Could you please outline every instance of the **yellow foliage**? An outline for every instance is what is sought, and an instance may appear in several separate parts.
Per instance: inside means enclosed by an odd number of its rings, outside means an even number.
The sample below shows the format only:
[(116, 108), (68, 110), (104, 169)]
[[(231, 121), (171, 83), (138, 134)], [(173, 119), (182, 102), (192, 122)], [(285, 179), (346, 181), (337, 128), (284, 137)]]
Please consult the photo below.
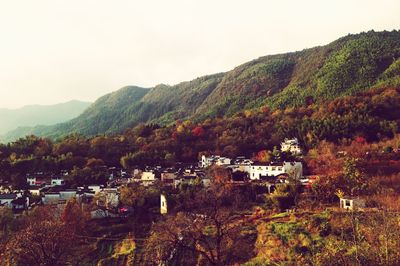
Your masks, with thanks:
[(185, 126), (182, 124), (178, 126), (176, 130), (178, 133), (181, 133), (185, 131)]
[(251, 110), (246, 110), (245, 109), (244, 114), (246, 118), (250, 117), (253, 113)]
[(342, 190), (338, 189), (335, 193), (335, 195), (339, 197), (340, 199), (344, 197), (344, 192)]
[(127, 255), (131, 253), (135, 250), (136, 247), (135, 242), (132, 238), (127, 238), (122, 241), (115, 246), (114, 251), (113, 257), (117, 257), (120, 255)]

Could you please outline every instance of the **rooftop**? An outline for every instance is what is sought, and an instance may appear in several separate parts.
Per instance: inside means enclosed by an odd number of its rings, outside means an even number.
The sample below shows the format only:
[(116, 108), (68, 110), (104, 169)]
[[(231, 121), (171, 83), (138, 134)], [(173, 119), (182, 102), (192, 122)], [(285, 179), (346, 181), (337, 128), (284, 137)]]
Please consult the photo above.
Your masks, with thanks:
[(0, 194), (0, 199), (14, 199), (18, 196), (14, 193), (9, 193), (5, 194)]

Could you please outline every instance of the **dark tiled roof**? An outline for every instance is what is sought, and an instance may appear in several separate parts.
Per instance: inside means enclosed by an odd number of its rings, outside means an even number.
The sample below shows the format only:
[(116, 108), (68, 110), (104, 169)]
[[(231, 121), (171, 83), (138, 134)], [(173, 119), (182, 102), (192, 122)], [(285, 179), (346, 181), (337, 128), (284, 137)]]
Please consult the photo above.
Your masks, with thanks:
[(26, 203), (26, 199), (25, 197), (21, 197), (19, 198), (18, 198), (12, 201), (12, 204), (20, 205), (24, 205)]
[(255, 162), (250, 166), (283, 166), (283, 163), (281, 162), (274, 162), (270, 163), (264, 162)]
[(7, 193), (9, 194), (0, 194), (0, 199), (14, 199), (16, 198), (16, 194), (12, 193)]

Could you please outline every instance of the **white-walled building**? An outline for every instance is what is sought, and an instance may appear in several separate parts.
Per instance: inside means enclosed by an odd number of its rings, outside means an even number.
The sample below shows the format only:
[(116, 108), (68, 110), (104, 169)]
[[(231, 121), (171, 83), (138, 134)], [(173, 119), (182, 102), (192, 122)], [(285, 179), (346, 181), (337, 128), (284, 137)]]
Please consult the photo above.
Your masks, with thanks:
[(100, 192), (102, 190), (103, 186), (101, 185), (90, 185), (89, 184), (88, 189), (91, 190), (96, 194)]
[(10, 208), (12, 207), (12, 206), (11, 202), (16, 199), (17, 199), (18, 195), (14, 193), (8, 193), (6, 194), (0, 194), (0, 205)]
[(73, 198), (79, 198), (79, 195), (77, 195), (77, 191), (72, 189), (66, 189), (68, 190), (63, 190), (56, 192), (47, 192), (43, 193), (42, 199), (42, 203), (45, 204), (64, 204), (69, 200)]
[(299, 142), (297, 138), (292, 138), (294, 139), (285, 139), (281, 144), (281, 151), (288, 152), (292, 153), (294, 155), (298, 155), (302, 153), (301, 146), (300, 148)]
[(31, 195), (40, 196), (41, 190), (43, 188), (37, 187), (32, 187), (34, 188), (30, 188), (29, 191), (31, 194)]
[(302, 177), (303, 169), (301, 162), (284, 162), (282, 163), (271, 164), (257, 163), (251, 165), (249, 172), (249, 176), (251, 180), (259, 180), (263, 178), (268, 177), (272, 178), (284, 174), (294, 178), (299, 179)]
[(167, 200), (165, 195), (161, 194), (160, 197), (160, 213), (163, 214), (167, 214), (168, 211)]
[(50, 179), (46, 178), (48, 179), (41, 177), (28, 176), (26, 180), (27, 180), (27, 184), (30, 186), (42, 186), (47, 184), (49, 180)]
[(232, 160), (230, 158), (218, 156), (214, 155), (207, 157), (204, 155), (202, 155), (201, 163), (201, 167), (204, 168), (214, 165), (223, 166), (230, 165)]
[(36, 183), (36, 177), (27, 177), (27, 182), (29, 186), (34, 186)]
[(65, 184), (65, 180), (64, 179), (59, 177), (54, 177), (56, 178), (52, 178), (51, 181), (51, 186), (61, 186)]
[(156, 174), (152, 171), (144, 171), (143, 173), (142, 171), (141, 180), (142, 184), (146, 186), (148, 185), (152, 185), (155, 182), (156, 178)]
[(229, 166), (230, 169), (232, 169), (232, 172), (236, 172), (239, 171), (243, 172), (250, 173), (250, 170), (251, 166), (254, 162), (251, 160), (244, 157), (237, 157), (237, 159), (235, 160), (233, 165)]
[(174, 180), (177, 179), (177, 173), (173, 172), (162, 172), (161, 175), (161, 180), (164, 184), (168, 185), (172, 185), (174, 184)]
[(58, 204), (61, 199), (60, 197), (60, 193), (58, 192), (46, 192), (42, 197), (42, 203), (45, 204)]
[(38, 176), (40, 177), (34, 176), (28, 176), (26, 179), (28, 185), (31, 186), (42, 186), (46, 185), (55, 186), (61, 186), (65, 184), (65, 181), (63, 177), (52, 177), (52, 178), (44, 176)]
[(344, 197), (346, 198), (340, 198), (340, 208), (350, 210), (355, 210), (365, 208), (365, 200), (358, 198)]

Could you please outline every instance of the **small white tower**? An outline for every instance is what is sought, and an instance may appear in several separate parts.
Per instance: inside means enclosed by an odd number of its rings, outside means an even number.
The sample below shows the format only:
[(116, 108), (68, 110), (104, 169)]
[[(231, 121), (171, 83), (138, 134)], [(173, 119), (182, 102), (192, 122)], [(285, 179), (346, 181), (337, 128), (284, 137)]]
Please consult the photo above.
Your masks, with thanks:
[(167, 208), (167, 200), (165, 196), (166, 195), (161, 194), (160, 197), (160, 213), (163, 214), (167, 214), (168, 209)]

